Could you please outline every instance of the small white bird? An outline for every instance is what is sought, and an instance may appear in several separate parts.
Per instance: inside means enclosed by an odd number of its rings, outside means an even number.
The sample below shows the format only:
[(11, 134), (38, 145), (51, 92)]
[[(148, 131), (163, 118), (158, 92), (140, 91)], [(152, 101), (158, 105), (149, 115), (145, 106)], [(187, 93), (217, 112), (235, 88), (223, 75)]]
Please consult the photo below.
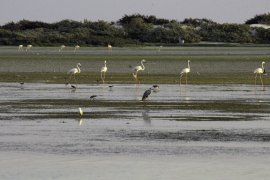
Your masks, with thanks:
[(142, 59), (141, 62), (141, 66), (137, 66), (132, 69), (133, 73), (132, 74), (136, 82), (140, 82), (138, 81), (138, 77), (137, 76), (139, 71), (144, 71), (145, 69), (145, 67), (143, 63), (147, 61), (144, 59)]
[(262, 65), (262, 67), (260, 68), (258, 68), (254, 70), (255, 78), (255, 86), (256, 84), (257, 75), (259, 75), (260, 77), (261, 83), (263, 87), (263, 81), (261, 75), (264, 74), (266, 74), (266, 72), (264, 68), (264, 66), (265, 62), (263, 60)]
[(187, 83), (187, 75), (190, 71), (191, 70), (190, 67), (190, 60), (188, 60), (188, 67), (183, 69), (182, 70), (180, 74), (180, 86), (181, 84), (182, 77), (185, 73), (186, 77), (186, 85)]
[(79, 106), (78, 110), (79, 108), (79, 114), (81, 118), (83, 115), (83, 111)]
[(104, 62), (104, 66), (102, 67), (100, 73), (101, 71), (101, 78), (104, 84), (105, 80), (105, 75), (108, 69), (106, 65), (106, 59)]

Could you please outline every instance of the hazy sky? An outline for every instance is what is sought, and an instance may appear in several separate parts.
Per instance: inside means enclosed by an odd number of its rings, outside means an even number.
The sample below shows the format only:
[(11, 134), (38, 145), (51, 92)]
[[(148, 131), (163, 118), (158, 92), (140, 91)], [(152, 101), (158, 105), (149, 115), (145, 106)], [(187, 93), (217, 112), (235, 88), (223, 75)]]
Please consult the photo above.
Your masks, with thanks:
[(81, 21), (85, 19), (94, 21), (98, 20), (115, 21), (127, 14), (139, 13), (145, 15), (154, 15), (160, 18), (175, 19), (181, 21), (185, 18), (191, 17), (192, 18), (208, 18), (220, 23), (228, 22), (231, 23), (243, 23), (257, 14), (261, 14), (270, 12), (270, 0), (0, 0), (0, 24), (4, 24), (11, 21), (15, 21), (16, 22), (23, 19), (50, 22), (56, 22), (65, 19), (69, 19)]

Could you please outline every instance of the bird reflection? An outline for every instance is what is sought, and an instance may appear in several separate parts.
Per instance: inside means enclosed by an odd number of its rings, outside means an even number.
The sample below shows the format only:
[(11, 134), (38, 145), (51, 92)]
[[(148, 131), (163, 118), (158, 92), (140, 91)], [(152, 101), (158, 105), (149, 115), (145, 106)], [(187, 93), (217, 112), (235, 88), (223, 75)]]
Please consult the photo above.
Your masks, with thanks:
[(83, 122), (82, 118), (80, 118), (79, 121), (79, 125), (81, 126)]
[(146, 125), (151, 125), (151, 120), (149, 114), (149, 110), (147, 110), (149, 109), (145, 110), (142, 112), (142, 116), (143, 120)]
[(71, 92), (71, 93), (75, 93), (76, 91), (76, 89), (72, 89)]

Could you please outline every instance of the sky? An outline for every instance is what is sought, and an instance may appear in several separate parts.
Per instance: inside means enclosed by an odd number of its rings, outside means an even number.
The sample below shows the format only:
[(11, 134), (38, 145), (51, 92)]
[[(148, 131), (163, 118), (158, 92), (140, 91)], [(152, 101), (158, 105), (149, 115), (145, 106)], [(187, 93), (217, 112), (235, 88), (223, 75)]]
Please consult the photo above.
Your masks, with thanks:
[(92, 21), (102, 20), (109, 21), (116, 21), (123, 17), (125, 14), (130, 15), (135, 13), (139, 13), (145, 15), (154, 15), (159, 18), (172, 19), (182, 21), (186, 18), (206, 18), (221, 23), (242, 23), (258, 14), (270, 13), (270, 0), (0, 0), (0, 24), (2, 25), (11, 21), (16, 22), (23, 19), (29, 20), (40, 21), (51, 23), (60, 21), (64, 19), (69, 19), (78, 21), (82, 21), (85, 19)]

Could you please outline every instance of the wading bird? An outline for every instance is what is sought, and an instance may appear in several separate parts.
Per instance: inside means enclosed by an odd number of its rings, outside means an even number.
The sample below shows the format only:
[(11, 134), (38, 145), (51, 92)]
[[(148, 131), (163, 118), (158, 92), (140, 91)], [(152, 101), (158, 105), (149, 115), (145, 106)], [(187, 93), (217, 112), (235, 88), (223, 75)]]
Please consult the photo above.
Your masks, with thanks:
[(71, 86), (72, 89), (76, 89), (76, 86), (72, 85)]
[(91, 97), (90, 95), (90, 100), (94, 100), (97, 96), (98, 95), (92, 95)]
[(26, 51), (26, 52), (30, 51), (32, 47), (32, 45), (30, 43), (28, 46), (27, 44)]
[(110, 91), (112, 91), (112, 90), (114, 86), (112, 85), (110, 85), (108, 86)]
[(262, 65), (262, 67), (260, 68), (258, 68), (254, 70), (255, 78), (255, 86), (256, 84), (257, 75), (259, 75), (260, 77), (261, 83), (263, 88), (263, 81), (261, 75), (264, 74), (266, 74), (266, 72), (264, 68), (264, 66), (265, 62), (263, 60)]
[(18, 51), (22, 51), (23, 49), (23, 45), (19, 45), (18, 47)]
[(112, 45), (108, 44), (107, 47), (109, 52), (113, 51), (112, 50)]
[(60, 53), (66, 46), (65, 45), (61, 45), (59, 51)]
[(67, 79), (66, 85), (69, 84), (70, 81), (73, 75), (74, 78), (74, 81), (77, 83), (75, 76), (75, 75), (80, 73), (82, 71), (80, 70), (81, 64), (79, 63), (77, 63), (77, 67), (75, 68), (70, 69), (67, 73), (69, 77)]
[(83, 115), (83, 111), (80, 107), (78, 108), (80, 117), (80, 119)]
[(74, 53), (76, 53), (76, 51), (81, 47), (78, 45), (77, 44), (74, 48)]
[(144, 71), (145, 69), (145, 67), (143, 63), (147, 61), (144, 59), (142, 59), (141, 62), (141, 66), (137, 66), (132, 69), (133, 73), (132, 74), (136, 82), (139, 82), (138, 79), (137, 75), (139, 71)]
[(152, 88), (149, 88), (149, 89), (145, 91), (142, 97), (142, 101), (143, 101), (147, 98), (149, 98), (147, 97), (151, 94)]
[(105, 80), (105, 74), (106, 74), (108, 67), (107, 69), (106, 63), (106, 59), (104, 62), (104, 67), (102, 67), (100, 73), (101, 71), (101, 78), (104, 84)]
[(187, 75), (190, 71), (190, 60), (188, 60), (188, 67), (183, 69), (182, 70), (180, 74), (180, 86), (181, 84), (182, 77), (185, 73), (186, 77), (186, 85), (187, 83)]
[(164, 46), (159, 46), (158, 48), (158, 52), (160, 52), (163, 47)]
[(159, 85), (153, 85), (152, 88), (153, 92), (158, 92), (159, 90)]

